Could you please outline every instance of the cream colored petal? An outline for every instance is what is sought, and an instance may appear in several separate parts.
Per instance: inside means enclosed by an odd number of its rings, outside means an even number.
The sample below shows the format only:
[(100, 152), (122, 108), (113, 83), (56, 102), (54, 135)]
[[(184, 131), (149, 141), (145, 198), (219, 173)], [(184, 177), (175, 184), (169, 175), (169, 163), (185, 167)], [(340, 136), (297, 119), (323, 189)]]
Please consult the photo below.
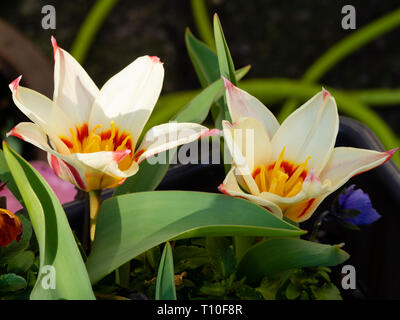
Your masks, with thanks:
[(7, 134), (10, 135), (15, 136), (23, 140), (32, 144), (48, 153), (49, 164), (51, 165), (55, 173), (61, 178), (72, 183), (80, 189), (85, 190), (87, 186), (85, 179), (85, 168), (73, 160), (70, 156), (61, 154), (50, 147), (47, 142), (47, 137), (43, 130), (38, 125), (28, 122), (18, 124)]
[(125, 157), (129, 155), (130, 150), (124, 150), (122, 151), (103, 151), (91, 153), (75, 153), (71, 155), (72, 158), (90, 168), (104, 173), (111, 176), (119, 178), (126, 178), (135, 174), (139, 170), (137, 162), (132, 162), (132, 164), (128, 170), (123, 171), (118, 168), (118, 163), (122, 161)]
[(89, 128), (91, 129), (97, 125), (101, 124), (106, 127), (110, 125), (110, 120), (115, 120), (115, 125), (132, 134), (134, 141), (137, 141), (151, 113), (160, 94), (162, 86), (164, 74), (164, 69), (162, 64), (157, 57), (144, 56), (138, 58), (128, 66), (108, 80), (101, 90), (93, 105), (89, 122)]
[(54, 57), (55, 61), (54, 70), (54, 89), (53, 100), (70, 118), (78, 126), (88, 122), (91, 108), (96, 97), (99, 93), (99, 90), (87, 73), (75, 59), (66, 51), (58, 47), (58, 46), (54, 37), (52, 37), (52, 42), (54, 50)]
[(255, 196), (250, 194), (244, 193), (241, 189), (236, 179), (235, 174), (235, 168), (232, 168), (227, 175), (224, 181), (218, 188), (221, 192), (225, 194), (230, 196), (242, 198), (265, 208), (270, 212), (280, 218), (282, 217), (282, 213), (281, 209), (277, 205), (272, 202), (265, 199), (259, 196)]
[(284, 216), (289, 219), (295, 222), (299, 223), (308, 220), (312, 215), (320, 204), (326, 198), (328, 194), (325, 194), (321, 196), (320, 197), (308, 199), (295, 205), (289, 207), (285, 210), (284, 211)]
[(318, 193), (313, 194), (311, 198), (308, 198), (304, 201), (289, 207), (284, 211), (284, 215), (293, 221), (300, 222), (307, 220), (323, 200), (329, 195), (341, 187), (353, 176), (374, 168), (389, 160), (397, 149), (385, 152), (380, 152), (369, 150), (345, 147), (339, 147), (334, 149), (331, 158), (321, 174), (321, 179), (323, 183), (329, 185), (329, 187), (326, 192), (318, 196)]
[(151, 128), (145, 135), (141, 144), (135, 153), (135, 159), (139, 164), (147, 158), (159, 153), (173, 148), (196, 140), (200, 138), (219, 134), (219, 130), (215, 129), (209, 129), (201, 125), (193, 123), (180, 123), (173, 122), (164, 124)]
[(240, 89), (236, 87), (227, 79), (223, 78), (225, 83), (227, 102), (229, 110), (233, 123), (238, 121), (241, 117), (247, 117), (252, 118), (258, 120), (262, 124), (270, 139), (271, 139), (279, 127), (279, 123), (271, 111), (263, 104), (257, 99), (245, 91)]
[(277, 159), (284, 146), (286, 146), (285, 159), (291, 161), (296, 164), (303, 163), (309, 155), (312, 158), (308, 161), (307, 168), (309, 169), (314, 168), (318, 176), (327, 162), (334, 147), (339, 125), (339, 119), (335, 99), (326, 91), (324, 90), (317, 94), (289, 116), (282, 124), (272, 139), (273, 159)]
[(333, 191), (336, 190), (342, 186), (352, 177), (358, 174), (372, 169), (384, 163), (389, 160), (397, 150), (398, 148), (390, 151), (382, 152), (371, 150), (346, 147), (336, 147), (333, 151), (329, 161), (321, 173), (321, 180), (329, 180), (332, 185)]
[[(254, 195), (259, 195), (260, 193), (259, 189), (252, 175), (252, 171), (254, 167), (254, 156), (252, 158), (251, 152), (245, 152), (246, 146), (242, 142), (243, 138), (242, 137), (246, 135), (246, 130), (240, 139), (239, 138), (240, 134), (235, 134), (235, 124), (231, 125), (228, 121), (223, 121), (222, 124), (225, 144), (225, 148), (224, 153), (226, 154), (228, 150), (231, 157), (232, 163), (235, 169), (235, 176), (241, 176), (239, 179), (243, 187), (250, 193)], [(250, 130), (248, 136), (255, 139), (253, 128), (249, 128)], [(249, 124), (249, 121), (247, 121), (242, 124)], [(243, 131), (243, 128), (237, 130), (244, 132)], [(268, 142), (265, 142), (265, 145), (268, 146)], [(250, 148), (252, 143), (249, 143)], [(257, 150), (253, 153), (256, 154)], [(261, 150), (263, 148), (257, 148)], [(247, 153), (247, 157), (245, 156)], [(225, 163), (227, 162), (225, 159)]]
[(20, 77), (12, 82), (9, 86), (12, 92), (13, 101), (17, 106), (30, 120), (39, 125), (46, 134), (55, 139), (59, 136), (63, 136), (70, 137), (70, 128), (74, 128), (74, 124), (64, 111), (58, 107), (55, 103), (43, 95), (33, 90), (20, 86), (19, 83)]

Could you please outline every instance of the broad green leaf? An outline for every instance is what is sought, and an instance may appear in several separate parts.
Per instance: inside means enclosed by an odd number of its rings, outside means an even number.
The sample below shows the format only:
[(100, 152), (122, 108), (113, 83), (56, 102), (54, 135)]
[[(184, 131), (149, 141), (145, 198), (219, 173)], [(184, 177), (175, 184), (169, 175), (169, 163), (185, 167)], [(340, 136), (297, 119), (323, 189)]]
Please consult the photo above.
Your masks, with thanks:
[(305, 232), (287, 223), (271, 214), (264, 209), (245, 200), (218, 194), (183, 191), (155, 191), (130, 194), (112, 198), (104, 201), (101, 208), (96, 228), (96, 234), (91, 253), (86, 263), (90, 278), (93, 284), (98, 281), (121, 265), (151, 248), (169, 240), (207, 236), (227, 236), (238, 235), (279, 237), (280, 236), (298, 236)]
[(0, 275), (0, 294), (2, 293), (13, 292), (24, 289), (27, 285), (26, 280), (22, 277), (12, 273), (10, 273), (6, 274)]
[[(222, 79), (218, 79), (203, 90), (186, 105), (173, 119), (178, 122), (189, 122), (202, 123), (206, 118), (208, 114), (213, 103), (219, 99), (223, 96), (224, 88), (224, 84)], [(250, 66), (246, 66), (236, 71), (236, 74), (239, 80), (250, 70)]]
[(155, 300), (176, 300), (175, 280), (174, 275), (174, 265), (171, 245), (167, 242), (166, 242), (161, 259), (157, 275), (156, 285)]
[[(91, 286), (85, 267), (63, 209), (58, 199), (50, 187), (44, 179), (31, 165), (9, 148), (7, 144), (3, 142), (3, 148), (6, 161), (13, 177), (26, 205), (35, 234), (39, 245), (40, 257), (40, 266), (38, 278), (35, 286), (31, 294), (31, 299), (94, 299), (94, 297)], [(50, 273), (42, 271), (45, 266), (53, 266), (55, 273), (55, 289), (45, 289), (42, 285), (42, 279)]]
[(241, 277), (245, 277), (249, 283), (259, 283), (264, 278), (275, 274), (281, 271), (288, 270), (294, 268), (320, 266), (334, 266), (344, 262), (349, 258), (349, 254), (344, 251), (337, 245), (332, 246), (294, 238), (281, 238), (279, 239), (272, 239), (266, 240), (250, 248), (243, 257), (238, 266), (238, 272)]
[(235, 85), (237, 85), (237, 81), (235, 75), (235, 70), (232, 58), (225, 38), (220, 21), (216, 13), (214, 16), (214, 34), (219, 65), (220, 75), (228, 79)]
[(185, 40), (187, 51), (200, 82), (201, 86), (204, 88), (220, 78), (219, 69), (218, 59), (216, 54), (206, 45), (201, 41), (195, 38), (187, 27), (185, 35)]

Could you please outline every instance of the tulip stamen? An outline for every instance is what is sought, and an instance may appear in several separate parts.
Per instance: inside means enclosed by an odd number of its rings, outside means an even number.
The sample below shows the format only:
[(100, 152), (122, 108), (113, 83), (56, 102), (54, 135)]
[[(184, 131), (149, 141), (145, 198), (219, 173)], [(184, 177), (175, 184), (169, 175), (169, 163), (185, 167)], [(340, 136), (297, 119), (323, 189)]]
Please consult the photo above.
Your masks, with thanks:
[(89, 133), (87, 123), (77, 128), (70, 128), (71, 138), (60, 137), (60, 138), (72, 153), (90, 153), (102, 151), (118, 151), (129, 150), (132, 152), (127, 156), (118, 164), (120, 168), (129, 168), (132, 162), (133, 146), (133, 141), (131, 135), (124, 132), (120, 133), (118, 129), (115, 126), (114, 121), (110, 121), (110, 128), (98, 133), (95, 132), (103, 126), (100, 124), (95, 126)]
[(307, 176), (307, 172), (306, 167), (308, 162), (311, 157), (310, 156), (301, 164), (297, 166), (290, 162), (291, 161), (284, 160), (285, 146), (279, 155), (278, 160), (267, 167), (263, 164), (255, 168), (252, 175), (256, 183), (259, 188), (260, 192), (268, 192), (276, 194), (283, 197), (293, 197), (301, 191), (305, 177)]

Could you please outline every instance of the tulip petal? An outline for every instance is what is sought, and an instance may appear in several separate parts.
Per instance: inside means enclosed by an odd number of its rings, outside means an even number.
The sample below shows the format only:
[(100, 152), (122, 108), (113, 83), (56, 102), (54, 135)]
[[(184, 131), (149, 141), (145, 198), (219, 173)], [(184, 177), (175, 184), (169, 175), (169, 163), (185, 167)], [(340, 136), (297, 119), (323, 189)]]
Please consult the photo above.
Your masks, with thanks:
[(122, 161), (125, 157), (129, 155), (130, 150), (124, 150), (122, 151), (103, 151), (91, 153), (75, 153), (71, 155), (76, 160), (83, 163), (84, 165), (108, 175), (113, 176), (117, 178), (126, 178), (130, 176), (135, 174), (139, 169), (137, 163), (134, 161), (128, 170), (123, 171), (118, 168), (118, 163)]
[(347, 147), (336, 147), (333, 151), (329, 161), (321, 173), (321, 180), (330, 180), (332, 185), (332, 191), (336, 190), (342, 186), (352, 177), (363, 172), (370, 170), (384, 163), (389, 160), (397, 150), (399, 148), (384, 152), (380, 152), (372, 150), (362, 149)]
[(379, 152), (370, 150), (346, 147), (338, 147), (333, 150), (331, 157), (321, 174), (321, 179), (324, 183), (329, 185), (329, 189), (324, 193), (322, 195), (313, 197), (289, 207), (284, 211), (284, 215), (288, 218), (294, 221), (299, 222), (305, 221), (312, 215), (315, 210), (326, 197), (341, 187), (353, 176), (372, 169), (384, 163), (389, 160), (397, 149), (385, 152)]
[[(256, 164), (263, 163), (267, 163), (269, 156), (270, 151), (269, 140), (265, 131), (261, 126), (257, 124), (257, 121), (251, 118), (242, 118), (239, 122), (232, 125), (227, 121), (222, 122), (225, 144), (232, 158), (232, 163), (235, 168), (235, 174), (238, 178), (239, 183), (245, 190), (254, 195), (259, 195), (260, 193), (259, 189), (252, 175), (252, 172)], [(245, 137), (248, 136), (254, 143), (253, 147), (250, 143), (243, 142), (243, 137)], [(236, 128), (239, 128), (237, 133), (242, 132), (242, 138), (239, 134), (235, 134)], [(250, 131), (244, 130), (242, 129), (250, 129)]]
[(209, 129), (201, 125), (193, 123), (179, 123), (174, 122), (170, 123), (159, 125), (152, 128), (146, 133), (141, 144), (135, 153), (135, 159), (139, 164), (147, 158), (159, 153), (173, 148), (196, 140), (200, 138), (219, 134), (219, 130), (215, 129)]
[(307, 165), (308, 169), (314, 168), (318, 176), (327, 162), (334, 147), (339, 125), (339, 119), (335, 99), (326, 91), (324, 90), (313, 97), (302, 106), (291, 114), (282, 124), (272, 139), (273, 159), (277, 159), (284, 146), (286, 146), (285, 159), (297, 164), (304, 162), (309, 155), (311, 157)]
[(46, 133), (52, 139), (60, 135), (70, 137), (70, 128), (74, 128), (74, 124), (64, 111), (52, 101), (43, 95), (33, 90), (20, 86), (19, 85), (17, 79), (9, 85), (10, 89), (11, 89), (14, 102), (21, 111), (32, 121), (40, 126)]
[(271, 157), (271, 147), (270, 140), (267, 133), (262, 125), (258, 120), (251, 118), (242, 118), (231, 125), (226, 122), (223, 124), (224, 133), (229, 130), (230, 131), (230, 135), (241, 153), (246, 160), (246, 164), (251, 172), (258, 166), (262, 164), (268, 165)]
[(325, 194), (325, 195), (315, 198), (308, 199), (287, 208), (284, 212), (284, 216), (289, 219), (295, 222), (299, 223), (305, 221), (310, 218), (316, 209), (320, 204), (327, 196), (329, 194)]
[(282, 213), (281, 209), (277, 205), (270, 201), (259, 196), (255, 196), (250, 194), (244, 193), (241, 189), (236, 179), (235, 174), (235, 168), (231, 168), (224, 181), (218, 188), (221, 192), (227, 195), (244, 199), (261, 206), (265, 208), (272, 213), (280, 218), (282, 217)]
[(0, 247), (9, 245), (13, 240), (19, 241), (21, 237), (22, 233), (22, 224), (19, 218), (8, 210), (0, 208)]
[(161, 91), (164, 74), (163, 65), (157, 57), (143, 56), (138, 58), (128, 66), (107, 81), (100, 91), (93, 105), (89, 120), (89, 125), (90, 129), (100, 124), (106, 127), (110, 125), (110, 120), (114, 120), (116, 126), (131, 133), (135, 144), (139, 137), (153, 109)]
[(54, 50), (54, 57), (55, 61), (54, 70), (54, 89), (53, 100), (70, 118), (78, 126), (88, 122), (91, 108), (96, 97), (99, 93), (99, 90), (87, 73), (77, 61), (66, 51), (58, 47), (58, 46), (54, 37), (52, 37), (52, 42)]
[(59, 153), (49, 146), (46, 135), (39, 125), (29, 122), (21, 122), (7, 134), (18, 137), (23, 140), (30, 143), (43, 150), (49, 153), (48, 157), (49, 163), (55, 173), (61, 178), (72, 183), (85, 191), (87, 184), (84, 177), (85, 169), (82, 164), (71, 158), (71, 155)]
[(227, 79), (223, 78), (224, 80), (226, 91), (227, 102), (230, 114), (233, 122), (237, 122), (240, 118), (245, 117), (256, 119), (263, 125), (270, 139), (271, 139), (279, 127), (279, 123), (271, 111), (263, 104), (257, 99), (251, 95), (235, 86)]

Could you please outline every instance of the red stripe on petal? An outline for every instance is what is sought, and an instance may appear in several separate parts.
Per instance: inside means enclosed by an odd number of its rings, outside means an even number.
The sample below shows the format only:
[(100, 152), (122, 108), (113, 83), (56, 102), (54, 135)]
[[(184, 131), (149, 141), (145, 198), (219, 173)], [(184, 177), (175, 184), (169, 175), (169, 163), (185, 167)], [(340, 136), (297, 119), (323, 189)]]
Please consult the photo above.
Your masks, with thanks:
[(15, 132), (15, 126), (11, 131), (6, 134), (7, 137), (11, 135), (12, 136), (14, 136), (24, 141), (25, 141), (24, 137), (21, 135)]
[(86, 186), (79, 173), (76, 168), (71, 165), (65, 161), (63, 161), (64, 163), (70, 171), (79, 187), (83, 190), (87, 189), (86, 188)]
[(53, 170), (56, 174), (58, 177), (60, 174), (60, 165), (59, 161), (57, 157), (51, 154), (50, 157), (50, 164)]
[(315, 200), (315, 198), (311, 198), (313, 199), (310, 199), (307, 203), (306, 207), (305, 207), (297, 218), (299, 219), (300, 218), (303, 216), (304, 216)]

